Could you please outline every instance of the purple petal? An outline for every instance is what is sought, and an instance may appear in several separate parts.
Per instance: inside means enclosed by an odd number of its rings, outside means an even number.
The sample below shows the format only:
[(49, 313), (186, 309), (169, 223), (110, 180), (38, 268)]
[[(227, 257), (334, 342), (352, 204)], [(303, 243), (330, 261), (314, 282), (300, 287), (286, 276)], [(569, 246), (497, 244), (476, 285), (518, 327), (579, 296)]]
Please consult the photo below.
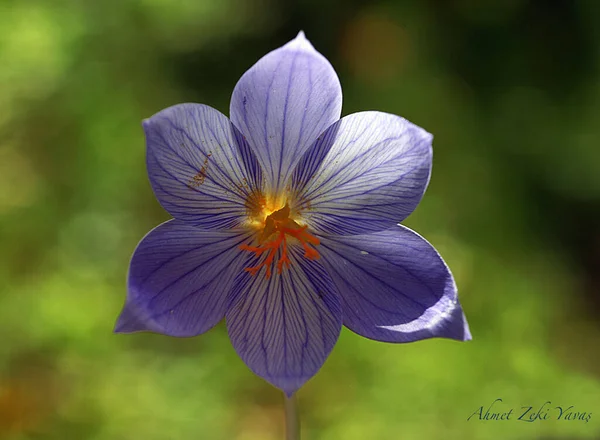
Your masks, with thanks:
[(227, 300), (235, 275), (242, 272), (248, 258), (237, 246), (248, 239), (248, 234), (214, 231), (205, 231), (177, 220), (171, 220), (155, 228), (144, 237), (134, 252), (130, 266), (128, 278), (128, 295), (125, 307), (116, 324), (115, 331), (122, 333), (141, 331), (151, 331), (177, 337), (194, 336), (207, 331), (219, 322), (225, 315)]
[(206, 229), (223, 229), (237, 226), (246, 219), (247, 206), (262, 179), (260, 168), (255, 157), (241, 136), (225, 116), (212, 108), (201, 104), (182, 104), (165, 109), (144, 122), (147, 144), (147, 162), (149, 178), (155, 193), (162, 206), (174, 217), (194, 224)]
[(391, 229), (366, 235), (321, 237), (320, 251), (324, 265), (337, 286), (341, 299), (345, 326), (364, 337), (387, 342), (409, 342), (434, 337), (441, 337), (459, 340), (471, 340), (469, 328), (457, 298), (457, 289), (451, 272), (437, 251), (423, 238), (409, 229), (399, 225)]
[(276, 272), (267, 280), (263, 271), (254, 276), (246, 273), (238, 277), (232, 292), (232, 303), (225, 316), (231, 341), (238, 354), (253, 372), (290, 395), (298, 389), (320, 369), (337, 341), (342, 325), (339, 298), (334, 284), (318, 261), (310, 261), (303, 258), (301, 249), (293, 246), (288, 248), (291, 265), (280, 274)]
[(311, 228), (320, 233), (341, 235), (360, 234), (383, 230), (392, 227), (412, 213), (422, 197), (429, 181), (432, 160), (431, 135), (419, 127), (398, 116), (377, 112), (362, 112), (347, 116), (329, 128), (306, 153), (299, 163), (292, 177), (292, 186), (296, 195), (292, 209), (299, 211)]
[(241, 77), (233, 92), (230, 108), (231, 120), (246, 138), (256, 154), (265, 174), (269, 191), (277, 193), (281, 192), (295, 163), (325, 129), (340, 118), (342, 98), (341, 87), (338, 77), (327, 59), (315, 50), (301, 32), (294, 40), (264, 56)]

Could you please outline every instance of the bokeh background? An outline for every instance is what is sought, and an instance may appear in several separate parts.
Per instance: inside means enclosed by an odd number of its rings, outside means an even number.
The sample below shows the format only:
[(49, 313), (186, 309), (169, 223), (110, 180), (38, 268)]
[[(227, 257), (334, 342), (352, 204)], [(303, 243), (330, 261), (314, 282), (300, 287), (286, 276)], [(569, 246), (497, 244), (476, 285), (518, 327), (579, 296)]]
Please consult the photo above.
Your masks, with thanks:
[[(140, 121), (163, 108), (179, 102), (203, 102), (227, 114), (230, 94), (239, 76), (262, 55), (292, 39), (301, 28), (336, 68), (344, 90), (344, 114), (372, 108), (402, 115), (434, 133), (434, 171), (426, 197), (406, 224), (427, 237), (440, 251), (454, 271), (474, 338), (471, 343), (431, 340), (405, 345), (389, 345), (363, 339), (346, 330), (321, 372), (298, 393), (305, 440), (446, 439), (600, 439), (600, 2), (593, 0), (448, 0), (404, 1), (311, 0), (279, 2), (275, 0), (0, 0), (0, 438), (12, 440), (161, 440), (165, 439), (266, 440), (283, 438), (282, 397), (278, 391), (251, 373), (234, 353), (223, 325), (198, 338), (178, 340), (152, 334), (112, 335), (112, 327), (123, 302), (128, 259), (141, 236), (168, 217), (153, 197), (145, 172), (145, 146)], [(543, 422), (466, 420), (481, 406), (487, 407), (497, 398), (503, 398), (502, 408), (540, 407), (545, 401), (593, 414), (589, 422), (556, 420), (556, 410)]]

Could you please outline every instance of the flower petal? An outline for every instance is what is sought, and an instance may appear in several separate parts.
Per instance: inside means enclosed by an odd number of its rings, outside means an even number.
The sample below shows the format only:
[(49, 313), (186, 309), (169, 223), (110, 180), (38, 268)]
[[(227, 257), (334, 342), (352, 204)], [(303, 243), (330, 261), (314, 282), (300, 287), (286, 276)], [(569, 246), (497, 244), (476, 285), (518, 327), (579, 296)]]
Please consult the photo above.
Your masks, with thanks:
[(223, 229), (238, 226), (244, 219), (251, 196), (262, 180), (261, 171), (254, 155), (230, 121), (222, 114), (213, 108), (200, 104), (181, 104), (163, 110), (144, 122), (147, 144), (147, 162), (149, 178), (156, 196), (164, 208), (174, 217), (194, 224), (206, 229)]
[(246, 273), (237, 278), (232, 294), (232, 302), (225, 316), (231, 341), (238, 354), (253, 372), (290, 395), (298, 389), (320, 369), (337, 341), (342, 325), (340, 304), (335, 286), (319, 262), (306, 260), (302, 256), (302, 250), (293, 246), (287, 249), (292, 264), (280, 274), (276, 273), (267, 280), (262, 271), (254, 276)]
[(441, 337), (459, 340), (471, 340), (469, 328), (457, 298), (457, 289), (451, 272), (439, 254), (424, 238), (407, 228), (399, 225), (391, 229), (366, 235), (321, 237), (320, 251), (324, 265), (337, 286), (341, 299), (345, 326), (364, 337), (387, 342), (409, 342), (434, 337)]
[(359, 234), (383, 230), (392, 227), (407, 217), (415, 208), (420, 201), (428, 184), (431, 170), (432, 152), (431, 146), (432, 136), (424, 130), (402, 118), (394, 115), (372, 111), (353, 114), (345, 117), (328, 129), (305, 154), (299, 163), (292, 177), (292, 187), (296, 193), (293, 209), (298, 210), (314, 230), (321, 233), (342, 235)]
[(238, 249), (238, 245), (247, 239), (249, 235), (229, 232), (206, 231), (177, 220), (171, 220), (155, 228), (144, 237), (133, 254), (128, 275), (128, 295), (125, 307), (116, 325), (115, 331), (122, 333), (141, 331), (151, 331), (172, 336), (184, 337), (197, 335), (207, 331), (219, 322), (225, 315), (227, 300), (235, 275), (243, 270), (247, 260), (246, 256)]
[(233, 92), (230, 108), (231, 120), (246, 138), (256, 154), (265, 174), (269, 191), (279, 193), (284, 186), (295, 163), (325, 129), (340, 118), (342, 98), (341, 86), (335, 71), (326, 58), (316, 51), (301, 31), (297, 38), (264, 56), (241, 77)]

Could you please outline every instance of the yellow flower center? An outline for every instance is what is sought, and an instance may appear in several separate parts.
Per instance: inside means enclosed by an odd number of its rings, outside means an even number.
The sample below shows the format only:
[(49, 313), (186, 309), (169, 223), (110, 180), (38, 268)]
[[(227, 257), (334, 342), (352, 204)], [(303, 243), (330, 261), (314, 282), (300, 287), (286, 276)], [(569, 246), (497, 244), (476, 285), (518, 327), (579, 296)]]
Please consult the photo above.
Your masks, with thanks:
[(290, 209), (287, 203), (281, 208), (276, 210), (269, 209), (264, 202), (264, 198), (258, 198), (258, 204), (253, 204), (255, 209), (252, 224), (257, 225), (260, 231), (257, 238), (258, 246), (251, 246), (244, 244), (239, 246), (241, 250), (254, 253), (257, 258), (266, 255), (258, 265), (244, 269), (252, 275), (256, 275), (264, 266), (266, 268), (265, 275), (268, 280), (272, 273), (271, 267), (277, 258), (280, 248), (279, 258), (276, 264), (278, 274), (282, 273), (284, 265), (289, 268), (291, 264), (287, 249), (288, 239), (297, 240), (304, 248), (304, 257), (310, 260), (315, 260), (321, 257), (314, 247), (320, 244), (319, 239), (307, 231), (307, 225), (302, 226), (290, 217)]

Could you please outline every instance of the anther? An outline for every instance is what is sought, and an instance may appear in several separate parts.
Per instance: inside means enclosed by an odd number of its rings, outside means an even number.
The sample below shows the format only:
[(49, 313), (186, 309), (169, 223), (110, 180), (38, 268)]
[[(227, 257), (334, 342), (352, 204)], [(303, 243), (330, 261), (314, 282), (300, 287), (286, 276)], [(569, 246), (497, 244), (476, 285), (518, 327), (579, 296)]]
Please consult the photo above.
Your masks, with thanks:
[(244, 268), (252, 275), (256, 275), (262, 267), (266, 268), (265, 275), (268, 280), (271, 276), (272, 272), (271, 267), (277, 255), (278, 250), (281, 248), (281, 253), (277, 265), (277, 273), (281, 274), (285, 265), (288, 269), (291, 265), (291, 261), (288, 254), (287, 247), (288, 242), (287, 236), (292, 237), (300, 242), (305, 252), (303, 257), (312, 260), (320, 258), (319, 252), (311, 246), (316, 246), (320, 244), (319, 239), (311, 234), (307, 230), (307, 226), (300, 226), (293, 220), (289, 218), (290, 209), (287, 204), (282, 208), (272, 213), (265, 218), (265, 225), (258, 237), (259, 246), (251, 246), (244, 244), (239, 246), (241, 250), (254, 253), (256, 257), (262, 257), (266, 252), (266, 256), (262, 262), (256, 266)]

